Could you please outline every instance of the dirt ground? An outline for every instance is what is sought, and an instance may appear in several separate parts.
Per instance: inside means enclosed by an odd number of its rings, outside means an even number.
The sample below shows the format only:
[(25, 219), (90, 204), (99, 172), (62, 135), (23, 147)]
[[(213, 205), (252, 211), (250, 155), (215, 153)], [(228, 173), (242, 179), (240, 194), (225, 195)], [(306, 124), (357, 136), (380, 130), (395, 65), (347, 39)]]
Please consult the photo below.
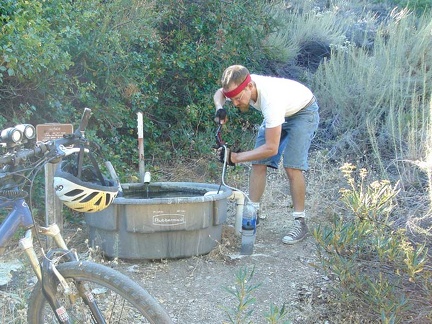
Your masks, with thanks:
[[(291, 202), (285, 174), (280, 170), (269, 173), (267, 189), (262, 203), (263, 213), (268, 217), (261, 221), (257, 231), (257, 236), (253, 254), (249, 256), (240, 255), (241, 238), (234, 234), (235, 214), (235, 202), (229, 202), (227, 222), (224, 226), (221, 241), (209, 254), (180, 259), (168, 259), (153, 261), (140, 260), (127, 262), (120, 260), (111, 266), (120, 269), (141, 283), (167, 310), (175, 323), (229, 323), (229, 314), (235, 313), (238, 303), (237, 298), (226, 290), (236, 288), (236, 276), (240, 271), (255, 272), (247, 286), (259, 286), (248, 295), (255, 298), (255, 302), (247, 310), (253, 312), (245, 323), (270, 323), (267, 319), (271, 306), (276, 306), (280, 309), (284, 304), (288, 311), (284, 321), (277, 322), (284, 323), (290, 321), (294, 323), (336, 323), (338, 316), (336, 311), (327, 304), (330, 295), (330, 280), (313, 265), (317, 262), (315, 241), (311, 235), (298, 244), (290, 246), (282, 243), (282, 238), (289, 230), (291, 219)], [(321, 222), (319, 211), (318, 197), (313, 188), (320, 182), (320, 170), (312, 170), (308, 175), (311, 185), (308, 194), (308, 223), (311, 231)], [(242, 174), (236, 174), (240, 182), (247, 183), (247, 166)]]
[[(259, 224), (253, 254), (249, 256), (240, 255), (241, 238), (235, 234), (235, 201), (228, 201), (227, 223), (223, 225), (222, 238), (216, 238), (219, 242), (209, 254), (179, 259), (147, 260), (105, 260), (101, 253), (88, 248), (86, 241), (88, 237), (85, 222), (80, 225), (65, 223), (64, 237), (69, 240), (68, 245), (77, 249), (82, 259), (90, 258), (98, 262), (102, 262), (130, 276), (148, 290), (164, 307), (169, 313), (174, 323), (188, 324), (209, 323), (230, 323), (228, 314), (235, 314), (239, 301), (226, 289), (235, 289), (237, 282), (236, 277), (241, 271), (254, 272), (246, 287), (256, 287), (246, 296), (255, 298), (255, 302), (246, 308), (252, 313), (247, 319), (237, 323), (271, 323), (266, 319), (272, 306), (280, 308), (285, 305), (288, 315), (277, 323), (338, 323), (337, 312), (328, 304), (330, 293), (330, 281), (323, 273), (312, 265), (317, 262), (315, 243), (312, 234), (296, 245), (289, 246), (282, 243), (282, 238), (289, 230), (291, 219), (291, 202), (287, 182), (283, 171), (269, 172), (267, 188), (262, 204), (262, 211), (268, 217)], [(309, 183), (307, 205), (308, 222), (311, 232), (322, 220), (318, 184), (322, 186), (322, 170), (313, 167), (307, 176)], [(4, 290), (25, 304), (25, 299), (35, 282), (35, 276), (26, 266), (14, 268), (12, 283)], [(248, 165), (241, 167), (235, 171), (229, 170), (225, 180), (227, 184), (241, 190), (247, 190)], [(1, 257), (2, 262), (19, 262), (26, 264), (25, 259), (18, 247), (13, 247), (7, 254)], [(195, 182), (202, 182), (208, 175), (187, 174), (186, 167), (181, 173), (177, 167), (176, 177), (168, 180), (175, 181), (189, 179)], [(2, 318), (8, 322), (24, 323), (25, 306), (14, 319), (4, 314)], [(77, 231), (78, 226), (84, 230)]]
[[(281, 170), (269, 172), (266, 191), (262, 203), (262, 212), (268, 217), (259, 224), (253, 254), (249, 256), (240, 255), (241, 239), (234, 232), (235, 216), (235, 201), (228, 201), (228, 212), (226, 224), (223, 224), (222, 238), (214, 238), (221, 242), (208, 254), (179, 259), (147, 260), (107, 260), (102, 257), (102, 253), (89, 249), (86, 240), (88, 236), (84, 220), (81, 225), (65, 223), (64, 237), (70, 240), (68, 245), (77, 249), (83, 259), (90, 258), (126, 273), (149, 291), (164, 307), (170, 315), (174, 323), (188, 324), (209, 323), (230, 323), (228, 314), (235, 314), (238, 306), (238, 299), (226, 289), (235, 289), (237, 284), (236, 276), (242, 271), (253, 272), (253, 276), (246, 286), (255, 288), (246, 296), (255, 298), (255, 302), (246, 308), (252, 313), (246, 320), (236, 323), (269, 323), (268, 318), (271, 307), (275, 306), (280, 309), (284, 304), (287, 311), (285, 318), (276, 323), (346, 323), (346, 316), (331, 300), (331, 281), (324, 273), (314, 266), (317, 262), (316, 245), (311, 233), (303, 242), (290, 246), (282, 243), (282, 238), (289, 231), (291, 219), (291, 200), (285, 174)], [(333, 180), (328, 178), (328, 173), (320, 167), (321, 163), (319, 155), (315, 154), (311, 160), (312, 169), (307, 173), (307, 218), (310, 231), (325, 220), (324, 195), (334, 197), (330, 184)], [(15, 269), (11, 291), (23, 303), (35, 281), (34, 274), (26, 267)], [(229, 185), (244, 191), (247, 187), (249, 170), (247, 164), (234, 171), (228, 170), (225, 182)], [(209, 176), (192, 170), (193, 174), (187, 174), (189, 168), (182, 169), (178, 166), (175, 178), (168, 178), (169, 181), (186, 181), (202, 182)], [(1, 262), (17, 260), (26, 263), (21, 251), (16, 246), (1, 258)], [(25, 306), (15, 319), (8, 318), (7, 322), (24, 323), (25, 313)], [(362, 322), (354, 319), (350, 323)], [(323, 194), (322, 187), (328, 188)], [(84, 230), (77, 231), (78, 226)]]
[(242, 269), (254, 270), (253, 276), (247, 285), (260, 285), (251, 294), (257, 301), (248, 309), (253, 311), (250, 320), (254, 323), (268, 323), (264, 315), (270, 311), (270, 305), (281, 306), (285, 304), (289, 311), (286, 319), (296, 323), (325, 323), (325, 306), (320, 304), (320, 299), (325, 302), (328, 279), (310, 266), (315, 260), (315, 245), (311, 237), (299, 244), (292, 246), (285, 245), (280, 241), (286, 230), (284, 217), (280, 215), (271, 220), (267, 220), (260, 225), (253, 254), (249, 256), (239, 256), (240, 240), (234, 239), (233, 228), (225, 226), (223, 235), (232, 238), (229, 246), (217, 247), (209, 255), (175, 260), (165, 260), (158, 262), (143, 262), (119, 265), (124, 268), (164, 305), (175, 323), (227, 323), (229, 318), (227, 314), (236, 309), (238, 302), (234, 296), (227, 292), (226, 288), (234, 288), (236, 284), (236, 274)]

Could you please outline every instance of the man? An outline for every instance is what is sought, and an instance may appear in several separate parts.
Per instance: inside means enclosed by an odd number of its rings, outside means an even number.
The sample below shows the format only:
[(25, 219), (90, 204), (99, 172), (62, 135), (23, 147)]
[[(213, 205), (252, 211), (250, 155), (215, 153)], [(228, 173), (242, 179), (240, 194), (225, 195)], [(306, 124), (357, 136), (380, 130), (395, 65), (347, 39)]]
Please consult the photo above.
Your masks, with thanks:
[(214, 103), (216, 107), (216, 120), (222, 123), (227, 122), (226, 113), (223, 107), (226, 100), (230, 100), (241, 112), (247, 112), (250, 106), (262, 112), (264, 119), (259, 129), (254, 150), (236, 153), (228, 151), (229, 163), (234, 164), (243, 162), (252, 161), (252, 167), (249, 186), (249, 197), (259, 209), (259, 203), (265, 189), (267, 167), (277, 168), (283, 155), (283, 163), (289, 182), (291, 195), (294, 209), (293, 214), (294, 219), (293, 226), (282, 241), (287, 244), (295, 244), (306, 237), (308, 230), (305, 220), (305, 200), (306, 186), (303, 172), (308, 169), (308, 153), (311, 142), (319, 123), (318, 107), (313, 94), (309, 89), (300, 83), (292, 80), (251, 74), (243, 65), (234, 65), (227, 68), (224, 72), (221, 79), (222, 87), (214, 93)]

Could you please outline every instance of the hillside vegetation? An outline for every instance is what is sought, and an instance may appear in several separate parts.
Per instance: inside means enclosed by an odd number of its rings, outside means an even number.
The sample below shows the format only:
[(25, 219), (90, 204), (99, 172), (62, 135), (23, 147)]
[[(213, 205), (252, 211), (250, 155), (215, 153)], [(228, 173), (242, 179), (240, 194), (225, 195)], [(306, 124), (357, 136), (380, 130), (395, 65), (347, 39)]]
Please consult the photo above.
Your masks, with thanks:
[[(322, 262), (319, 267), (338, 283), (339, 302), (355, 303), (374, 319), (379, 318), (383, 323), (432, 321), (432, 268), (429, 249), (432, 242), (431, 188), (432, 152), (431, 148), (432, 72), (432, 21), (430, 0), (357, 1), (353, 0), (305, 1), (137, 0), (50, 0), (38, 1), (9, 0), (0, 2), (0, 125), (4, 128), (23, 122), (35, 124), (53, 122), (76, 124), (84, 107), (91, 107), (93, 114), (87, 135), (100, 145), (99, 158), (109, 157), (123, 182), (138, 179), (136, 112), (144, 113), (145, 164), (157, 180), (166, 177), (166, 166), (173, 164), (205, 175), (205, 181), (217, 181), (220, 166), (213, 156), (214, 129), (212, 97), (224, 68), (232, 64), (243, 64), (253, 72), (296, 79), (308, 85), (314, 92), (320, 105), (321, 123), (312, 148), (314, 158), (332, 181), (332, 187), (318, 188), (328, 221), (314, 231)], [(241, 116), (233, 107), (229, 112), (229, 127), (224, 128), (224, 138), (235, 147), (244, 150), (251, 146), (259, 116), (255, 111)]]

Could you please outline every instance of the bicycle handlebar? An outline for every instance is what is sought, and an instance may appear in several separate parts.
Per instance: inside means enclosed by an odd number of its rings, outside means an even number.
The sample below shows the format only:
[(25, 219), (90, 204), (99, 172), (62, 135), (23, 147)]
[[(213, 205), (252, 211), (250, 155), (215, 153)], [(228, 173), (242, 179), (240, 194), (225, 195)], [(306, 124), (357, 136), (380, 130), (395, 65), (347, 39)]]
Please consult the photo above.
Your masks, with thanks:
[(9, 152), (1, 156), (0, 157), (0, 165), (8, 165), (17, 166), (31, 157), (47, 154), (47, 158), (48, 162), (53, 159), (66, 156), (74, 152), (71, 150), (67, 150), (66, 147), (81, 143), (86, 143), (87, 141), (84, 136), (84, 133), (87, 127), (91, 113), (91, 109), (85, 107), (79, 126), (73, 134), (67, 134), (63, 135), (63, 138), (55, 139), (36, 143), (34, 147), (30, 149), (23, 148), (19, 148), (13, 152)]

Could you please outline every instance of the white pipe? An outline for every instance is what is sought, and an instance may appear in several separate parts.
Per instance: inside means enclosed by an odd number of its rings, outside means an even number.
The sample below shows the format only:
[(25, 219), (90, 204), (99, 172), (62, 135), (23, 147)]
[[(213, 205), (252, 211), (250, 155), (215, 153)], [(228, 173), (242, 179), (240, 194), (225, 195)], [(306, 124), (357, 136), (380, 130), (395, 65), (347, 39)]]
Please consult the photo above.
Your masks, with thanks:
[(148, 171), (146, 172), (145, 173), (144, 178), (143, 180), (144, 184), (149, 184), (151, 181), (151, 175), (149, 171)]
[[(242, 223), (243, 211), (245, 200), (245, 196), (242, 192), (237, 190), (233, 190), (231, 195), (227, 199), (236, 201), (236, 205), (235, 226), (235, 233), (237, 236), (241, 236), (242, 230)], [(210, 191), (204, 194), (204, 196), (210, 195), (214, 195), (220, 193), (217, 191)]]
[(236, 206), (235, 227), (235, 233), (237, 236), (241, 236), (242, 232), (242, 221), (244, 205), (245, 201), (245, 197), (243, 193), (239, 191), (233, 191), (232, 195), (227, 199), (235, 200), (236, 202)]

